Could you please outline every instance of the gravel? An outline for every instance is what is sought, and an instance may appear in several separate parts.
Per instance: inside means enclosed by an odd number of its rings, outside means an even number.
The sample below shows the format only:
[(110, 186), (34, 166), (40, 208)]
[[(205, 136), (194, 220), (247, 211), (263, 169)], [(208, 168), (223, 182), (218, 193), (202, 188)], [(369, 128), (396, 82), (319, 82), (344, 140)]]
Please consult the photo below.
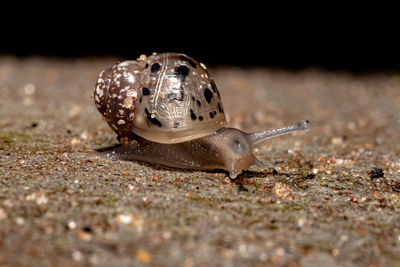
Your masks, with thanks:
[(232, 66), (208, 66), (219, 88), (230, 125), (248, 131), (279, 127), (305, 119), (311, 120), (311, 130), (269, 140), (257, 147), (256, 154), (268, 168), (262, 172), (254, 166), (232, 181), (225, 172), (184, 170), (126, 161), (111, 161), (98, 157), (96, 150), (117, 144), (116, 136), (109, 128), (95, 108), (92, 93), (98, 73), (118, 60), (113, 58), (87, 58), (65, 59), (33, 57), (21, 58), (1, 56), (0, 65), (0, 265), (61, 266), (97, 265), (102, 266), (239, 266), (243, 265), (312, 266), (400, 266), (400, 147), (399, 143), (400, 77), (398, 73), (375, 73), (353, 74), (342, 71), (332, 72), (316, 69), (294, 71), (266, 68), (240, 68)]

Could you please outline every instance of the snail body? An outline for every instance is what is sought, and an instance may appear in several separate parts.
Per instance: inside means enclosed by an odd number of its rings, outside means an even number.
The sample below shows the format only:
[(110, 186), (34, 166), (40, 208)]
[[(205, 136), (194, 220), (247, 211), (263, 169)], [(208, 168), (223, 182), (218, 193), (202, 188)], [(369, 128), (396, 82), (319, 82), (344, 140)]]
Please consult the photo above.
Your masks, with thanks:
[(105, 70), (100, 73), (95, 88), (94, 96), (96, 107), (110, 126), (121, 138), (122, 146), (105, 152), (105, 156), (111, 159), (136, 160), (173, 167), (204, 170), (209, 169), (223, 169), (228, 171), (231, 178), (236, 178), (241, 171), (255, 164), (261, 168), (265, 166), (253, 155), (253, 145), (274, 136), (305, 129), (309, 126), (308, 120), (303, 122), (283, 128), (255, 133), (246, 133), (234, 128), (228, 128), (220, 95), (214, 81), (207, 71), (204, 65), (185, 55), (174, 53), (166, 53), (141, 58), (136, 61), (124, 61)]

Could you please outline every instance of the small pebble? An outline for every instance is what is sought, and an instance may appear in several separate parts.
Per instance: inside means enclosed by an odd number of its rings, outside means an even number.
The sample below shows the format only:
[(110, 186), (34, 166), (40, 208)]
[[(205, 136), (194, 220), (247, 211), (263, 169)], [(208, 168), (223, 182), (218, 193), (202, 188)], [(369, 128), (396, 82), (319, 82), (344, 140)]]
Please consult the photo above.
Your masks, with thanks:
[(151, 261), (151, 255), (147, 251), (143, 249), (139, 249), (136, 253), (135, 255), (136, 259), (143, 263), (150, 263)]
[(71, 141), (71, 145), (74, 146), (80, 143), (81, 143), (81, 139), (76, 137), (74, 137)]
[(274, 184), (274, 193), (278, 196), (282, 198), (286, 198), (290, 193), (291, 192), (290, 188), (286, 185), (282, 183), (278, 182)]
[(332, 255), (336, 257), (337, 256), (339, 255), (339, 250), (335, 248), (335, 249), (332, 250)]
[(5, 209), (0, 208), (0, 220), (4, 219), (8, 217), (7, 213), (3, 210)]
[(118, 221), (124, 224), (128, 224), (131, 223), (132, 219), (133, 216), (130, 214), (121, 214), (117, 216), (117, 221)]
[(341, 137), (335, 137), (331, 139), (331, 143), (334, 145), (339, 145), (343, 143), (343, 138)]
[(72, 254), (72, 258), (76, 261), (81, 261), (83, 257), (83, 254), (79, 251), (74, 251)]
[(375, 167), (373, 167), (370, 171), (370, 175), (371, 179), (384, 177), (384, 174), (383, 169)]
[(25, 220), (21, 217), (17, 217), (16, 219), (16, 223), (19, 225), (23, 225), (25, 222)]
[(71, 229), (75, 229), (77, 225), (75, 221), (69, 221), (68, 224), (68, 228)]

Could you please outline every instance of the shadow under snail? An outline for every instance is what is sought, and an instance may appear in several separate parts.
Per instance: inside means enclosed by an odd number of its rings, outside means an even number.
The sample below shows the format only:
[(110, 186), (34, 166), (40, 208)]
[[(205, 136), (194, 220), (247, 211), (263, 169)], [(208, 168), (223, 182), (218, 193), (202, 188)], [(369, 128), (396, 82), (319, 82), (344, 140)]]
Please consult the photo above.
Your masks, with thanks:
[(309, 128), (309, 121), (304, 121), (279, 129), (275, 129), (254, 133), (247, 133), (234, 128), (228, 128), (221, 98), (215, 83), (203, 64), (184, 54), (172, 53), (154, 54), (148, 57), (143, 56), (134, 61), (126, 61), (116, 64), (100, 73), (95, 88), (94, 94), (95, 104), (97, 108), (112, 129), (119, 135), (122, 146), (106, 151), (103, 155), (109, 159), (136, 160), (172, 167), (205, 170), (219, 169), (228, 170), (230, 178), (236, 178), (242, 171), (254, 164), (263, 169), (265, 165), (252, 154), (254, 145), (272, 137)]

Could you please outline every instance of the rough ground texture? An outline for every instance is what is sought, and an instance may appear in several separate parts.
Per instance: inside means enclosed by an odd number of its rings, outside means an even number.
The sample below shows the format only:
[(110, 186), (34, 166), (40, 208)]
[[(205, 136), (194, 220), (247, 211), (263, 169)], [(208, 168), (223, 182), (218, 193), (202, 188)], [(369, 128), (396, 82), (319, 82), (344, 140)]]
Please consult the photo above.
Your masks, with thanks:
[(289, 71), (259, 68), (209, 67), (220, 90), (230, 125), (247, 131), (278, 127), (308, 118), (313, 125), (310, 131), (272, 139), (258, 146), (256, 154), (269, 168), (263, 171), (253, 168), (231, 181), (226, 173), (217, 171), (204, 172), (166, 168), (135, 162), (111, 161), (96, 157), (96, 149), (107, 147), (117, 143), (116, 136), (101, 118), (94, 105), (92, 91), (99, 72), (114, 63), (115, 58), (66, 60), (35, 58), (19, 59), (3, 56), (0, 60), (0, 265), (63, 266), (97, 265), (102, 266), (231, 266), (254, 265), (301, 266), (400, 266), (400, 142), (400, 75), (383, 73), (359, 75), (315, 70)]

